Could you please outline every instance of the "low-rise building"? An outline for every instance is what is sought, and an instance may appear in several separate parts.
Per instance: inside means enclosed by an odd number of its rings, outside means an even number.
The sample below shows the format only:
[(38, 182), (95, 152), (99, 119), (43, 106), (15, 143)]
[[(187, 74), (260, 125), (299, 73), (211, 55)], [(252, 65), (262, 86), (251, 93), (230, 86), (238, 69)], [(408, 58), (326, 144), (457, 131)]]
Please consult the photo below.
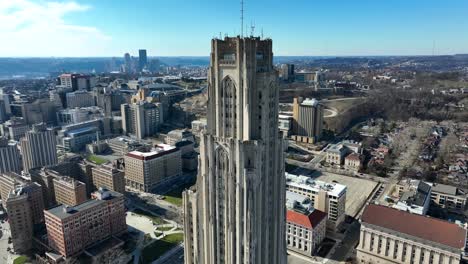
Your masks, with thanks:
[(431, 185), (426, 183), (422, 181), (413, 181), (409, 184), (402, 188), (402, 185), (397, 185), (398, 190), (399, 194), (399, 200), (392, 206), (397, 209), (421, 215), (425, 215), (429, 209), (431, 198)]
[(318, 181), (306, 176), (290, 174), (291, 173), (286, 173), (286, 190), (295, 193), (308, 197), (311, 201), (311, 203), (314, 208), (327, 213), (327, 229), (336, 230), (341, 225), (345, 218), (346, 197), (347, 187), (343, 185), (335, 183), (327, 183), (322, 181)]
[(119, 193), (102, 189), (92, 195), (93, 199), (72, 207), (61, 205), (45, 211), (45, 219), (49, 245), (52, 248), (64, 257), (76, 256), (89, 246), (104, 240), (114, 235), (124, 232), (127, 228), (125, 220), (125, 208), (123, 195)]
[(305, 196), (290, 192), (287, 192), (286, 197), (286, 205), (287, 209), (286, 218), (286, 229), (287, 249), (309, 256), (313, 255), (325, 238), (326, 232), (326, 222), (327, 214), (314, 208), (313, 207), (310, 199)]
[(438, 183), (434, 183), (432, 187), (431, 198), (432, 202), (436, 205), (442, 208), (448, 209), (450, 211), (463, 212), (466, 206), (466, 200), (467, 196), (465, 192), (457, 187)]
[(173, 130), (168, 133), (166, 138), (165, 140), (166, 144), (173, 146), (175, 146), (175, 144), (181, 141), (188, 141), (195, 142), (195, 140), (194, 136), (191, 132), (187, 130), (177, 129), (178, 130)]
[(192, 121), (191, 126), (193, 135), (200, 136), (202, 132), (203, 131), (207, 129), (207, 123), (206, 119), (202, 119), (200, 120), (196, 120)]
[(147, 192), (159, 184), (181, 175), (182, 169), (181, 154), (179, 149), (173, 146), (161, 144), (154, 148), (143, 151), (133, 151), (126, 154), (124, 158), (125, 162), (125, 172), (126, 186), (135, 189)]
[[(278, 117), (278, 127), (280, 131), (282, 131), (284, 136), (290, 136), (290, 135), (292, 131), (292, 126), (294, 121), (292, 116), (291, 116), (280, 114)], [(298, 140), (301, 141), (303, 140)]]
[(352, 153), (348, 155), (347, 155), (344, 160), (344, 165), (346, 169), (357, 172), (358, 171), (360, 170), (362, 165), (361, 158), (360, 154), (356, 153)]
[(333, 165), (343, 165), (345, 162), (345, 157), (353, 153), (359, 154), (360, 156), (362, 148), (362, 143), (360, 143), (348, 140), (345, 140), (341, 142), (340, 143), (331, 145), (326, 151), (326, 162)]
[(343, 164), (344, 160), (344, 158), (348, 152), (347, 148), (340, 144), (335, 144), (337, 145), (333, 145), (326, 150), (326, 162), (333, 165), (339, 165)]
[(365, 207), (361, 220), (360, 240), (357, 250), (357, 258), (359, 263), (406, 263), (433, 264), (438, 263), (451, 264), (460, 263), (461, 255), (466, 245), (466, 230), (455, 224), (442, 220), (415, 214), (379, 205), (371, 204)]

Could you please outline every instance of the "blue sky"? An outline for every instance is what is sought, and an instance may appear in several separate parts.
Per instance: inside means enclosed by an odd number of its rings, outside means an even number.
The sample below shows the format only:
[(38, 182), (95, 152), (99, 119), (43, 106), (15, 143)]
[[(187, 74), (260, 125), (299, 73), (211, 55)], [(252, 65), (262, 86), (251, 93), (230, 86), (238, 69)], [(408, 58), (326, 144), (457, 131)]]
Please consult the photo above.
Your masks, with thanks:
[[(0, 0), (0, 34), (3, 40), (0, 57), (32, 56), (36, 57), (61, 56), (79, 57), (84, 56), (122, 56), (126, 51), (136, 56), (138, 48), (147, 48), (149, 56), (209, 56), (211, 38), (220, 34), (236, 35), (240, 33), (240, 0), (98, 0), (53, 1), (43, 0)], [(436, 54), (468, 53), (468, 1), (462, 0), (318, 0), (245, 0), (245, 25), (256, 24), (255, 34), (259, 35), (263, 27), (264, 36), (273, 38), (275, 55), (309, 55), (313, 56), (330, 55), (432, 55), (434, 43)]]

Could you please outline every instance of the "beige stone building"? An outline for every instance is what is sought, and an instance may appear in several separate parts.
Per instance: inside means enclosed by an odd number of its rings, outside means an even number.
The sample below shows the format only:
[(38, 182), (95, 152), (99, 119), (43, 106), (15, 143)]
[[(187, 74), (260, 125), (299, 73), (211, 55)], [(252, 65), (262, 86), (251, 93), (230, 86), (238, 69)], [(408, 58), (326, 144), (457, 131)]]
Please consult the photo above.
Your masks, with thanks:
[(33, 228), (32, 213), (32, 209), (30, 204), (28, 200), (28, 194), (23, 193), (19, 190), (13, 190), (10, 194), (6, 200), (6, 209), (8, 212), (8, 221), (10, 225), (11, 236), (13, 248), (14, 251), (20, 253), (24, 253), (28, 251), (32, 248)]
[(335, 183), (329, 183), (314, 180), (310, 177), (285, 173), (286, 181), (286, 190), (298, 194), (308, 197), (311, 201), (314, 208), (327, 213), (327, 227), (331, 230), (336, 230), (342, 224), (345, 219), (346, 197), (347, 187), (343, 185)]
[(446, 185), (442, 184), (434, 183), (432, 188), (431, 197), (432, 202), (442, 208), (446, 208), (450, 211), (463, 212), (466, 207), (466, 203), (467, 195), (464, 191), (454, 186)]
[[(360, 143), (348, 140), (341, 141), (342, 142), (329, 146), (326, 152), (326, 160), (328, 164), (337, 165), (337, 166), (346, 165), (346, 158), (354, 153), (360, 155), (362, 151), (362, 144)], [(354, 160), (357, 158), (353, 155), (348, 159), (347, 164), (354, 166), (359, 164)]]
[(344, 165), (347, 170), (349, 170), (357, 172), (361, 169), (362, 164), (361, 160), (361, 156), (357, 153), (352, 153), (348, 155), (347, 155), (344, 160)]
[(312, 256), (316, 251), (325, 238), (326, 234), (326, 224), (327, 214), (314, 208), (311, 204), (310, 199), (305, 196), (289, 192), (286, 193), (287, 201), (286, 205), (287, 209), (286, 218), (286, 231), (287, 249), (308, 256)]
[(277, 72), (273, 66), (272, 40), (256, 38), (227, 37), (223, 39), (213, 39), (210, 66), (208, 74), (207, 130), (201, 135), (199, 172), (194, 189), (184, 192), (184, 255), (186, 264), (217, 263), (231, 264), (238, 263), (253, 264), (257, 263), (280, 264), (286, 263), (285, 204), (285, 194), (283, 144), (282, 136), (278, 128), (278, 104), (279, 92)]
[(105, 187), (113, 191), (121, 193), (125, 193), (125, 172), (116, 168), (111, 164), (103, 164), (105, 165), (97, 166), (92, 168), (92, 181), (95, 189), (99, 189), (101, 187)]
[[(17, 174), (12, 172), (0, 174), (0, 193), (2, 200), (2, 205), (7, 208), (6, 202), (13, 192), (16, 194), (20, 193), (23, 194), (27, 194), (28, 202), (30, 205), (32, 212), (32, 221), (34, 224), (38, 224), (44, 221), (43, 211), (45, 207), (43, 192), (44, 188), (40, 184), (33, 182), (26, 178), (24, 178)], [(23, 190), (20, 192), (14, 192), (18, 190)]]
[(309, 143), (313, 143), (317, 142), (320, 138), (322, 133), (323, 127), (323, 106), (319, 104), (318, 100), (312, 99), (294, 98), (293, 105), (293, 134), (292, 138), (297, 141)]
[(5, 208), (8, 214), (8, 220), (10, 227), (13, 249), (15, 252), (24, 253), (32, 248), (33, 232), (33, 225), (44, 222), (44, 206), (41, 186), (36, 183), (27, 183), (25, 184), (16, 185), (14, 189), (12, 189), (7, 197), (3, 198), (5, 202)]
[(437, 219), (410, 213), (383, 206), (371, 204), (366, 207), (361, 219), (360, 241), (357, 250), (357, 258), (359, 263), (374, 263), (389, 264), (406, 263), (410, 264), (414, 263), (423, 264), (456, 264), (460, 263), (461, 255), (464, 250), (466, 243), (466, 230), (452, 223)]
[(131, 188), (134, 189), (148, 192), (157, 185), (181, 175), (182, 171), (181, 153), (178, 148), (164, 144), (160, 144), (154, 148), (143, 151), (144, 150), (128, 152), (125, 156), (125, 175), (126, 185)]
[(72, 206), (80, 204), (87, 200), (86, 188), (85, 184), (70, 177), (64, 177), (56, 177), (53, 181), (55, 196), (56, 203), (65, 205)]

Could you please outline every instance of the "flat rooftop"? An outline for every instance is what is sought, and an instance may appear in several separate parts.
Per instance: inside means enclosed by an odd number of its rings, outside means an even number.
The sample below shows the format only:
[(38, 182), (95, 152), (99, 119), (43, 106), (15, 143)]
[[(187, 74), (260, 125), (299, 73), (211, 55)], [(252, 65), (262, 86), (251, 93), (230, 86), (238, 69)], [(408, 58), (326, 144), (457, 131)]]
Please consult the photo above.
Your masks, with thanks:
[(291, 186), (297, 187), (316, 192), (322, 191), (326, 191), (330, 195), (336, 196), (338, 197), (342, 195), (346, 191), (347, 187), (343, 185), (336, 183), (328, 183), (323, 181), (315, 180), (309, 176), (297, 175), (291, 174), (286, 172), (285, 174), (286, 180), (286, 185)]
[(457, 187), (443, 184), (434, 183), (432, 188), (433, 192), (435, 192), (447, 194), (455, 196), (460, 194), (458, 192), (457, 190)]
[(74, 215), (80, 212), (85, 211), (99, 205), (106, 203), (107, 200), (111, 200), (118, 197), (122, 197), (123, 194), (103, 188), (99, 188), (94, 194), (97, 195), (96, 199), (91, 199), (85, 202), (75, 206), (60, 205), (50, 209), (46, 211), (60, 219), (65, 219)]
[(127, 156), (143, 160), (149, 160), (174, 152), (178, 150), (175, 146), (173, 146), (165, 144), (160, 144), (155, 147), (151, 149), (152, 150), (147, 152), (137, 151), (132, 151), (126, 154)]
[(96, 200), (92, 199), (94, 200), (89, 200), (81, 204), (74, 206), (66, 208), (68, 206), (62, 205), (55, 207), (48, 210), (46, 211), (51, 214), (60, 219), (65, 219), (74, 215), (80, 212), (88, 210), (92, 208), (101, 204), (106, 203), (104, 200)]
[(319, 103), (317, 99), (313, 98), (312, 99), (306, 98), (308, 99), (303, 100), (301, 104), (301, 105), (306, 106), (314, 106), (314, 107), (318, 105)]

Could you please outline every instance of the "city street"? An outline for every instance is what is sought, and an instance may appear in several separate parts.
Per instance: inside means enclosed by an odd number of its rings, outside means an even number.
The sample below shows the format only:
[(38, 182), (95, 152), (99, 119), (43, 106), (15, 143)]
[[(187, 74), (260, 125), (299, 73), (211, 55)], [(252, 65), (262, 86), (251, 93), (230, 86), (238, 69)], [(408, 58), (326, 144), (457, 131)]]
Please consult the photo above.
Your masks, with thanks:
[(11, 235), (10, 232), (9, 225), (6, 221), (0, 224), (0, 235), (1, 233), (0, 240), (0, 253), (1, 251), (0, 257), (1, 263), (11, 263), (15, 258), (19, 256), (19, 255), (12, 254), (7, 251), (8, 248), (12, 248), (12, 244), (8, 244), (8, 239)]

